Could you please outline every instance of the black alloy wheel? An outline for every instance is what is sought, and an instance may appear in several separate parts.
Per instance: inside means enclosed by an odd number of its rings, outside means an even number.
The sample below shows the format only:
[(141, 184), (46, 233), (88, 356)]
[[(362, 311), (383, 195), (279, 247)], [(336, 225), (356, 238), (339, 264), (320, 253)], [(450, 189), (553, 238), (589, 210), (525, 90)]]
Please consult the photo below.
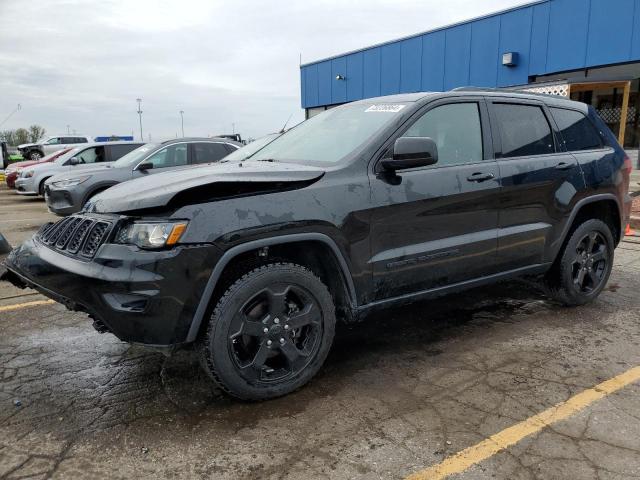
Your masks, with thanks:
[(553, 265), (545, 276), (545, 285), (549, 294), (558, 301), (568, 306), (582, 305), (592, 301), (598, 296), (605, 287), (612, 270), (615, 244), (611, 229), (607, 224), (598, 219), (591, 219), (585, 221), (573, 229), (563, 248), (559, 253)]
[(597, 231), (591, 231), (579, 240), (576, 247), (574, 261), (572, 267), (572, 273), (575, 287), (581, 292), (586, 293), (590, 293), (599, 287), (605, 277), (608, 268), (609, 258), (607, 244), (605, 239), (602, 234)]
[(201, 363), (217, 385), (230, 395), (245, 400), (263, 400), (277, 397), (292, 392), (306, 383), (316, 374), (326, 359), (333, 340), (335, 329), (335, 309), (332, 296), (326, 286), (313, 272), (302, 266), (290, 263), (271, 263), (254, 269), (243, 275), (229, 286), (217, 302), (205, 331), (199, 342)]
[(271, 382), (279, 382), (289, 377), (294, 377), (304, 370), (309, 362), (319, 350), (322, 331), (322, 317), (318, 303), (309, 292), (296, 285), (274, 284), (255, 294), (239, 308), (232, 321), (228, 337), (230, 353), (239, 374), (248, 381)]

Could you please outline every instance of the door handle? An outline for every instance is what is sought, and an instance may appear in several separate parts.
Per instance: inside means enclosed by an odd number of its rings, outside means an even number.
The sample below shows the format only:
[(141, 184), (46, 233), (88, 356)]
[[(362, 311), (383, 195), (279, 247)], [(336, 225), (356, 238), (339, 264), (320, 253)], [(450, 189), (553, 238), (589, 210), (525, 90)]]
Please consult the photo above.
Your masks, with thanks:
[(483, 173), (479, 172), (473, 174), (468, 177), (467, 178), (468, 181), (473, 182), (481, 182), (495, 178), (493, 177), (495, 176), (491, 173)]
[(565, 162), (561, 162), (557, 164), (555, 168), (559, 170), (567, 170), (571, 169), (574, 165), (570, 163)]

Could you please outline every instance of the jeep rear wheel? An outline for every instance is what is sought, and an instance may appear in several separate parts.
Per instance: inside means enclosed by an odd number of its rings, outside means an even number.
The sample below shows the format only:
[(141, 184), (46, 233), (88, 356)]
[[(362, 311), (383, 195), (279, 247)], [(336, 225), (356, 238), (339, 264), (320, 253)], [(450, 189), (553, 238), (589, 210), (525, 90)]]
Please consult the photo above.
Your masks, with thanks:
[(585, 222), (576, 228), (569, 239), (554, 266), (546, 276), (546, 284), (551, 295), (563, 304), (570, 306), (585, 304), (595, 299), (605, 287), (612, 269), (614, 254), (614, 241), (610, 228), (600, 220), (593, 219)]
[(335, 310), (332, 298), (326, 286), (309, 270), (301, 266), (288, 263), (274, 263), (257, 268), (246, 274), (232, 285), (219, 300), (211, 317), (200, 346), (201, 359), (204, 367), (216, 383), (228, 394), (244, 400), (260, 400), (274, 398), (292, 392), (306, 383), (315, 375), (325, 361), (332, 343), (335, 329)]

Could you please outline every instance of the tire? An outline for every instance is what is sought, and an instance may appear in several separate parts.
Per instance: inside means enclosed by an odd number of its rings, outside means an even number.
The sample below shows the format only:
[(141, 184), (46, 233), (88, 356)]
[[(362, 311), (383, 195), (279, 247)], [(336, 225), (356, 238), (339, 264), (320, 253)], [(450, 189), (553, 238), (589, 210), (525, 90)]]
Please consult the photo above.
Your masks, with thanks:
[(44, 198), (45, 194), (45, 185), (46, 181), (51, 177), (47, 177), (41, 181), (38, 187), (38, 194), (39, 196)]
[(43, 154), (39, 151), (35, 150), (31, 150), (28, 155), (29, 160), (36, 161), (40, 160), (43, 156)]
[(330, 292), (317, 276), (304, 267), (290, 263), (272, 263), (251, 270), (230, 286), (218, 301), (199, 346), (201, 364), (217, 385), (228, 394), (239, 399), (252, 401), (271, 399), (290, 393), (304, 385), (319, 371), (325, 360), (332, 344), (335, 331), (335, 308)]
[(573, 232), (560, 253), (552, 268), (545, 276), (545, 285), (549, 294), (556, 300), (567, 306), (574, 306), (583, 305), (596, 299), (606, 285), (612, 270), (614, 255), (614, 240), (610, 228), (602, 221), (595, 219), (591, 219), (578, 226)]

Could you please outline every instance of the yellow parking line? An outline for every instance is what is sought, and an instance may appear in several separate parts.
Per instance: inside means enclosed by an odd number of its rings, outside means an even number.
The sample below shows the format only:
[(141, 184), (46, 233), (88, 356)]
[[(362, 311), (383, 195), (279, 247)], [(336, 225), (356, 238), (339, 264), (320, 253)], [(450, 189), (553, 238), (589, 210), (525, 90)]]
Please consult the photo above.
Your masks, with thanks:
[(4, 306), (0, 306), (0, 312), (11, 311), (35, 306), (44, 305), (55, 303), (55, 300), (41, 300), (37, 301), (33, 301), (19, 304), (8, 305)]
[(405, 480), (426, 480), (443, 479), (451, 475), (460, 473), (518, 442), (528, 436), (538, 432), (552, 424), (565, 419), (589, 406), (593, 403), (640, 379), (640, 367), (635, 367), (627, 371), (578, 394), (542, 412), (500, 432), (477, 444), (450, 456), (440, 463), (408, 476)]

